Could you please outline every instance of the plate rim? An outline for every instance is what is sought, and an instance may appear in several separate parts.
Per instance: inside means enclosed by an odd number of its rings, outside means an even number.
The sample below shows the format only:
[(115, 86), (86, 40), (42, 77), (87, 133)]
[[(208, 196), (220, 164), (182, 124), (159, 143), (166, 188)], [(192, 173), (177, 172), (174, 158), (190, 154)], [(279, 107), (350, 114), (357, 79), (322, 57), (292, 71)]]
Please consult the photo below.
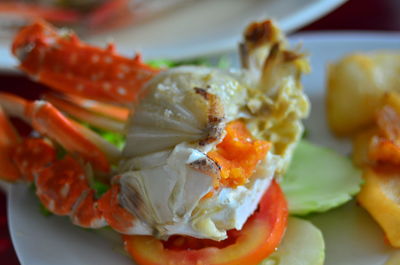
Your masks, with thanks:
[[(349, 0), (307, 0), (308, 2), (300, 8), (289, 14), (285, 14), (279, 24), (284, 32), (289, 33), (294, 31), (318, 19), (343, 4)], [(213, 56), (220, 53), (232, 51), (236, 46), (241, 34), (230, 34), (229, 36), (218, 40), (211, 45), (199, 45), (192, 47), (186, 47), (182, 52), (175, 48), (174, 52), (169, 51), (170, 55), (162, 57), (168, 59), (190, 59), (196, 57), (209, 56)], [(9, 41), (0, 38), (0, 72), (5, 72), (9, 74), (16, 74), (20, 71), (16, 68), (17, 62), (10, 53), (7, 43)], [(120, 42), (118, 46), (122, 54), (127, 54), (132, 52), (131, 44)], [(93, 39), (103, 35), (105, 40), (108, 39), (107, 32), (92, 36), (84, 39), (89, 42)], [(270, 2), (269, 0), (264, 0), (261, 4), (263, 7), (274, 2)], [(153, 51), (144, 57), (152, 58)], [(266, 17), (265, 12), (261, 12), (262, 16)], [(288, 2), (298, 0), (284, 0)], [(128, 32), (130, 31), (122, 28), (121, 30), (126, 30)], [(277, 2), (282, 0), (273, 0)], [(246, 21), (251, 20), (248, 17)], [(253, 11), (253, 15), (257, 12)], [(272, 18), (274, 16), (268, 15)]]

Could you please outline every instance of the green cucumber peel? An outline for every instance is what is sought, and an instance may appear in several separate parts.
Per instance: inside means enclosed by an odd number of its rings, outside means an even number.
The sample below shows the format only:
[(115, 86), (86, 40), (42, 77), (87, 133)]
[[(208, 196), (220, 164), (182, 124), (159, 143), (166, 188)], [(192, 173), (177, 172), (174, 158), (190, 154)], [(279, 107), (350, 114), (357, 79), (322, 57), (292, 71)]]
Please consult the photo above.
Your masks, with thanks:
[(280, 183), (288, 201), (289, 207), (289, 213), (297, 215), (305, 215), (314, 212), (323, 212), (343, 204), (350, 200), (352, 196), (358, 193), (362, 182), (361, 173), (358, 169), (354, 167), (350, 159), (327, 148), (315, 145), (303, 139), (299, 143), (293, 155), (291, 165)]

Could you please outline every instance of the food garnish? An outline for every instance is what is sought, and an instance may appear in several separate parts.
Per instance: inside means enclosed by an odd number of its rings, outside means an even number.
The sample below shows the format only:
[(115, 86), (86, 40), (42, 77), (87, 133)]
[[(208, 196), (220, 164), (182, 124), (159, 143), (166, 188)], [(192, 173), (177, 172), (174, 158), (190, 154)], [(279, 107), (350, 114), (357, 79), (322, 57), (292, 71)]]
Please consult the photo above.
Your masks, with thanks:
[(325, 243), (321, 231), (308, 221), (294, 217), (289, 217), (287, 230), (284, 238), (277, 251), (276, 251), (259, 265), (323, 265), (325, 256)]
[(361, 172), (353, 166), (350, 159), (339, 154), (329, 149), (315, 145), (305, 140), (301, 140), (295, 150), (290, 167), (282, 180), (281, 185), (288, 201), (290, 214), (303, 215), (313, 212), (323, 212), (343, 204), (351, 199), (353, 195), (359, 192), (362, 181)]
[(363, 168), (363, 177), (365, 182), (357, 198), (360, 203), (380, 225), (384, 231), (388, 242), (395, 247), (400, 247), (400, 204), (399, 200), (400, 182), (399, 168), (400, 164), (400, 99), (399, 88), (400, 82), (399, 53), (386, 51), (367, 54), (356, 54), (347, 56), (330, 67), (327, 98), (328, 106), (328, 119), (334, 132), (340, 135), (353, 136), (353, 162)]

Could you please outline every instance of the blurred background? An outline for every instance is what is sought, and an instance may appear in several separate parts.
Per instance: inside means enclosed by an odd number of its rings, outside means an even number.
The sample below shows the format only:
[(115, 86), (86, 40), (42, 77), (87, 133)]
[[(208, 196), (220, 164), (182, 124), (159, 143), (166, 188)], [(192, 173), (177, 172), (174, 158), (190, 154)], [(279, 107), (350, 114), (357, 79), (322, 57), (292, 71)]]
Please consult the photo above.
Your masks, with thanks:
[(83, 33), (102, 30), (106, 31), (158, 15), (187, 1), (183, 0), (85, 0), (2, 0), (0, 3), (0, 25), (2, 30), (2, 34), (6, 34), (16, 28), (28, 22), (38, 18), (44, 19), (58, 26), (63, 26), (72, 28), (76, 31)]
[[(73, 0), (69, 1), (51, 0), (21, 1), (8, 1), (0, 0), (0, 12), (4, 13), (0, 17), (1, 38), (10, 38), (10, 33), (33, 16), (41, 16), (59, 25), (72, 27), (82, 34), (88, 31), (92, 32), (111, 31), (122, 26), (135, 25), (169, 10), (183, 4), (188, 5), (181, 0), (170, 0), (166, 1), (146, 0), (139, 1), (117, 0), (113, 1), (101, 0), (89, 0), (83, 1)], [(361, 30), (376, 31), (400, 31), (400, 0), (348, 0), (335, 10), (313, 22), (300, 28), (292, 27), (291, 34), (315, 31), (329, 31), (348, 30), (357, 31)], [(0, 192), (0, 264), (9, 265), (15, 265), (19, 264), (11, 242), (7, 226), (6, 197), (4, 193)], [(35, 89), (43, 89), (40, 85), (32, 82), (27, 78), (6, 69), (0, 72), (0, 89), (29, 91)], [(40, 8), (31, 3), (41, 3)], [(7, 56), (0, 52), (0, 57)], [(222, 43), (217, 49), (223, 47)], [(235, 5), (235, 0), (231, 2)]]

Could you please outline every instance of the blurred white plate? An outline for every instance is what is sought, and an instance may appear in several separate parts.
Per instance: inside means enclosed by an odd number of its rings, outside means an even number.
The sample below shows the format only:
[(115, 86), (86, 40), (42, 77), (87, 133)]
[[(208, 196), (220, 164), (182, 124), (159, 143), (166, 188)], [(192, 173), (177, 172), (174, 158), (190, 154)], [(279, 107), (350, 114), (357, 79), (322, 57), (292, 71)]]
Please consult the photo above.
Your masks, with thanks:
[[(132, 264), (131, 260), (118, 251), (119, 245), (118, 240), (110, 240), (102, 235), (87, 231), (73, 226), (68, 219), (54, 216), (50, 217), (43, 217), (39, 212), (36, 198), (26, 185), (21, 184), (12, 187), (9, 194), (8, 209), (10, 229), (15, 248), (22, 265), (70, 265), (93, 264), (101, 265), (116, 264), (125, 265)], [(310, 133), (310, 138), (313, 142), (330, 147), (344, 154), (348, 154), (351, 150), (348, 142), (335, 140), (330, 134), (325, 123), (324, 90), (325, 71), (327, 63), (340, 57), (347, 53), (357, 51), (367, 51), (381, 49), (398, 49), (400, 45), (400, 35), (396, 34), (322, 33), (296, 35), (291, 39), (295, 43), (303, 42), (303, 48), (311, 54), (312, 73), (304, 78), (304, 85), (312, 103), (312, 114), (305, 124)], [(326, 213), (314, 215), (308, 218), (317, 225), (323, 232), (326, 242), (326, 265), (383, 265), (387, 259), (394, 251), (384, 243), (384, 236), (382, 232), (365, 211), (352, 202), (344, 206)]]
[[(400, 46), (400, 34), (390, 33), (330, 32), (328, 33), (318, 33), (300, 34), (292, 37), (291, 40), (296, 43), (302, 42), (305, 50), (309, 52), (312, 69), (312, 73), (304, 77), (303, 82), (306, 92), (310, 97), (312, 108), (310, 117), (305, 121), (305, 125), (309, 132), (309, 137), (313, 142), (333, 149), (345, 155), (351, 154), (351, 142), (334, 138), (329, 132), (325, 118), (325, 75), (327, 64), (349, 53), (388, 49), (398, 50)], [(326, 260), (325, 265), (384, 265), (386, 261), (393, 251), (384, 240), (384, 236), (382, 231), (364, 210), (353, 202), (344, 206), (329, 212), (312, 216), (308, 218), (322, 230), (326, 244)], [(348, 103), (351, 104), (351, 98)]]
[[(286, 32), (293, 31), (321, 17), (347, 0), (196, 0), (187, 2), (154, 18), (111, 32), (89, 36), (82, 36), (85, 40), (98, 45), (104, 45), (111, 40), (115, 42), (118, 48), (123, 54), (132, 55), (134, 51), (142, 51), (146, 59), (157, 58), (166, 58), (175, 59), (199, 56), (224, 51), (235, 48), (245, 26), (251, 21), (273, 18), (279, 22), (281, 28)], [(12, 71), (16, 64), (9, 51), (10, 37), (0, 39), (0, 71)]]

